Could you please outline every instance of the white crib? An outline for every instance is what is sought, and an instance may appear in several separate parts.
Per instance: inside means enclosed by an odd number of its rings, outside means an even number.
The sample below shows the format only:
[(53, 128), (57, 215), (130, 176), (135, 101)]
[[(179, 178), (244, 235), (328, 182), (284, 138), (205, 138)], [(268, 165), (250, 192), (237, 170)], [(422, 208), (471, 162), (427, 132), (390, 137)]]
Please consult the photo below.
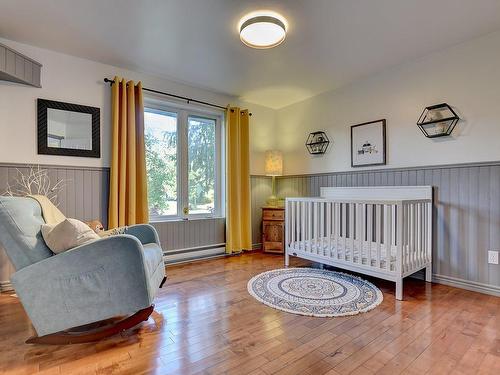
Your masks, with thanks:
[(431, 282), (432, 262), (432, 186), (419, 186), (417, 187), (329, 187), (321, 188), (321, 198), (286, 198), (285, 215), (285, 265), (288, 266), (290, 255), (368, 275), (396, 282), (396, 299), (403, 300), (403, 278), (425, 268), (425, 280)]

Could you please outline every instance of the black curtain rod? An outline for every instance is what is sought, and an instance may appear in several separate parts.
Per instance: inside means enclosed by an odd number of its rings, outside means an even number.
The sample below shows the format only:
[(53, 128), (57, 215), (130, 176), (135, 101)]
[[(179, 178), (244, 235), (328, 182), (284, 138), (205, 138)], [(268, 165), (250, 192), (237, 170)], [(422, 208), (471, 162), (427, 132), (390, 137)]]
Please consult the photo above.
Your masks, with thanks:
[[(177, 99), (184, 100), (188, 103), (192, 102), (221, 109), (225, 110), (228, 108), (219, 105), (207, 102), (194, 99), (169, 93), (143, 87), (142, 90), (162, 95), (172, 97)], [(113, 79), (104, 78), (104, 82), (110, 84), (111, 86), (114, 82), (115, 83)], [(253, 114), (249, 113), (249, 117)], [(232, 112), (235, 110), (231, 110)]]

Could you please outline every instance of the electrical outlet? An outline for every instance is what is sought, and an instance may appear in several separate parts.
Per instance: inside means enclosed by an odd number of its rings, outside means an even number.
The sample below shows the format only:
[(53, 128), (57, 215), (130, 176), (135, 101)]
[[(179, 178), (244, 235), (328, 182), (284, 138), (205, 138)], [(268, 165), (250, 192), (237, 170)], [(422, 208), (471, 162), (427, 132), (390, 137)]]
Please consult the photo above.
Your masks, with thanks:
[(490, 264), (494, 264), (498, 265), (499, 263), (499, 252), (497, 251), (488, 251), (488, 263)]

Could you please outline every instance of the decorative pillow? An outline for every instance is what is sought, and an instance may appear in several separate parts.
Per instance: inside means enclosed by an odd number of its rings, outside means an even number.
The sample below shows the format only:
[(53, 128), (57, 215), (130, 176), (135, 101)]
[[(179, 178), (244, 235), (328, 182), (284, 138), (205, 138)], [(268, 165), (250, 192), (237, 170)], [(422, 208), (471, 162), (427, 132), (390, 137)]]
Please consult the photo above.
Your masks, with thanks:
[(57, 224), (43, 224), (41, 228), (42, 235), (47, 245), (54, 253), (58, 254), (65, 251), (90, 241), (100, 239), (100, 236), (95, 233), (88, 225), (76, 219), (66, 218), (65, 220)]

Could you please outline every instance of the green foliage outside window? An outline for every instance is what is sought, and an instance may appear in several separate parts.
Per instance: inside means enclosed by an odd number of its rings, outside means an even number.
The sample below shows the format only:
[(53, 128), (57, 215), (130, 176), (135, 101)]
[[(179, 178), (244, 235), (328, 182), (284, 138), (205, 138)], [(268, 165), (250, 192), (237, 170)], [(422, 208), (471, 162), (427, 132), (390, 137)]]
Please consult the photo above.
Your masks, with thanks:
[[(168, 147), (168, 143), (164, 140), (156, 138), (151, 134), (147, 132), (145, 133), (146, 163), (148, 184), (148, 200), (151, 215), (161, 215), (176, 207), (171, 207), (172, 200), (176, 200), (177, 194), (177, 177), (176, 154), (171, 152), (171, 147)], [(169, 133), (170, 141), (174, 146), (175, 151), (176, 137), (176, 133)]]
[[(172, 116), (153, 113), (145, 117), (145, 135), (146, 161), (148, 185), (148, 197), (151, 216), (177, 215), (178, 191), (177, 164), (178, 160), (177, 154), (178, 136), (175, 124), (172, 124)], [(187, 197), (190, 213), (213, 213), (215, 198), (216, 134), (215, 120), (189, 116), (186, 129), (181, 124), (180, 131), (187, 131), (187, 158), (178, 159), (187, 161), (186, 166), (188, 175)], [(166, 128), (170, 130), (162, 130)]]
[(215, 124), (212, 120), (206, 121), (200, 121), (197, 119), (189, 122), (188, 137), (188, 144), (189, 164), (188, 168), (189, 188), (189, 207), (190, 211), (202, 209), (203, 210), (213, 211), (214, 206), (215, 158)]

